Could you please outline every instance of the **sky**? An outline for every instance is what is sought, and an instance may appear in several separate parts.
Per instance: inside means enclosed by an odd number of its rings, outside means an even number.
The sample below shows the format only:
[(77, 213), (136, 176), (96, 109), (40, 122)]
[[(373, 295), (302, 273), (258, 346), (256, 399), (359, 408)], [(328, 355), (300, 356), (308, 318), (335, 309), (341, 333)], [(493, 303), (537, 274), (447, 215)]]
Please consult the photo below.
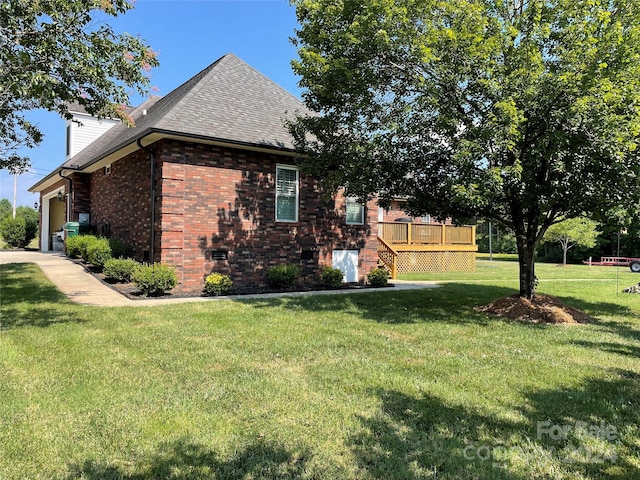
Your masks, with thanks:
[[(140, 36), (157, 52), (160, 65), (151, 72), (151, 85), (159, 90), (153, 94), (165, 95), (225, 54), (232, 53), (299, 98), (301, 91), (297, 85), (298, 81), (291, 68), (291, 60), (297, 57), (295, 47), (291, 45), (290, 38), (294, 36), (297, 25), (294, 8), (285, 0), (136, 0), (134, 9), (115, 19), (109, 18), (108, 23), (118, 33), (129, 33)], [(19, 176), (17, 182), (17, 205), (33, 206), (39, 198), (36, 194), (28, 192), (29, 188), (65, 161), (65, 121), (54, 113), (42, 111), (30, 112), (28, 118), (40, 127), (45, 136), (40, 146), (34, 149), (25, 149), (20, 153), (30, 157), (32, 170)], [(0, 196), (13, 202), (14, 176), (3, 169), (0, 173)], [(132, 97), (132, 105), (141, 104), (142, 98)]]

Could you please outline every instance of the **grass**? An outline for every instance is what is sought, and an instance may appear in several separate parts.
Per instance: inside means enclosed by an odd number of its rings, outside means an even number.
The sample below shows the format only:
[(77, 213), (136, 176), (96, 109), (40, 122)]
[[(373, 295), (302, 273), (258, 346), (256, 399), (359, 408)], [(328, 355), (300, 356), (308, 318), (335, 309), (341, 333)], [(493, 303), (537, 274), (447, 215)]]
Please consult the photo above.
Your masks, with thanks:
[[(212, 302), (145, 308), (97, 308), (74, 305), (61, 295), (34, 265), (0, 265), (2, 288), (0, 344), (0, 479), (190, 479), (194, 478), (497, 479), (553, 478), (557, 479), (638, 478), (640, 465), (640, 303), (636, 295), (615, 295), (615, 278), (610, 270), (540, 267), (541, 287), (594, 314), (598, 322), (584, 326), (545, 326), (503, 321), (476, 312), (473, 307), (514, 291), (513, 263), (480, 265), (471, 282), (452, 278), (438, 289), (350, 295)], [(564, 438), (557, 427), (573, 427)], [(630, 273), (623, 283), (639, 280)]]

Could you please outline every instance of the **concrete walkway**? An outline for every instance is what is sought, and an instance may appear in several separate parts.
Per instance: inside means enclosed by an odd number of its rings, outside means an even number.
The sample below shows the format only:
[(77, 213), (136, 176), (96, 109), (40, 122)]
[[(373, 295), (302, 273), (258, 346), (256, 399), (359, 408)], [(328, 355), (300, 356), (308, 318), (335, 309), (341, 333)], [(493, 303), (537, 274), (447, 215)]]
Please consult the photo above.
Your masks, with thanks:
[[(55, 286), (72, 301), (79, 304), (98, 306), (138, 306), (143, 307), (192, 302), (215, 301), (222, 299), (241, 299), (287, 297), (319, 295), (353, 294), (358, 293), (373, 292), (369, 289), (356, 289), (334, 290), (311, 292), (294, 292), (247, 295), (233, 295), (225, 297), (196, 297), (162, 298), (132, 300), (106, 285), (85, 270), (83, 266), (71, 261), (62, 252), (54, 252), (46, 253), (30, 251), (18, 251), (0, 250), (0, 264), (17, 263), (36, 263)], [(431, 288), (438, 286), (433, 282), (413, 282), (393, 280), (394, 287), (379, 288), (374, 291), (392, 291)]]

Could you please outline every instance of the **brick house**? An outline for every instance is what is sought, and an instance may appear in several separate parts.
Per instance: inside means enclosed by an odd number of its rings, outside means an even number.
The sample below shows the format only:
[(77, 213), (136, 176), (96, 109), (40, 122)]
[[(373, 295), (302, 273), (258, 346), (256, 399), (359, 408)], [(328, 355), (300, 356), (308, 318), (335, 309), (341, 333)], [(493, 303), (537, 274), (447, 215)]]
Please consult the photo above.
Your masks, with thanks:
[(300, 264), (306, 281), (316, 281), (323, 264), (341, 268), (347, 281), (360, 281), (377, 263), (378, 206), (373, 202), (364, 206), (342, 196), (327, 199), (316, 182), (298, 170), (295, 150), (283, 121), (307, 110), (299, 100), (232, 54), (227, 54), (161, 99), (154, 96), (129, 112), (136, 127), (82, 116), (82, 108), (73, 110), (82, 123), (67, 122), (67, 161), (29, 189), (40, 193), (41, 225), (40, 249), (51, 250), (53, 243), (51, 237), (63, 221), (88, 221), (96, 233), (117, 238), (128, 244), (137, 259), (175, 265), (181, 292), (201, 292), (207, 275), (214, 271), (230, 274), (236, 291), (258, 291), (266, 286), (265, 271), (271, 266), (286, 263)]

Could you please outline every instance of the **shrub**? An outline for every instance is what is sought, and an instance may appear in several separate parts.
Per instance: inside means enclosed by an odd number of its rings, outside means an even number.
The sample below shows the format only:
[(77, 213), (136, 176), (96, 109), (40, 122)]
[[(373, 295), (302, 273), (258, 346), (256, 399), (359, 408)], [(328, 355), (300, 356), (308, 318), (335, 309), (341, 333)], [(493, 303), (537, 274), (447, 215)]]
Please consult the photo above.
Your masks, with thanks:
[(38, 228), (38, 221), (34, 219), (32, 215), (27, 215), (19, 210), (26, 207), (18, 207), (18, 213), (14, 219), (11, 214), (5, 217), (0, 224), (0, 233), (2, 237), (9, 246), (16, 248), (24, 248), (37, 236)]
[[(97, 237), (93, 235), (84, 235), (79, 238), (83, 238), (79, 242), (80, 255), (84, 262), (89, 262), (88, 254), (88, 250), (90, 246), (96, 241), (97, 241)], [(70, 237), (73, 238), (75, 237)]]
[(36, 238), (39, 230), (38, 225), (38, 220), (34, 220), (33, 218), (25, 217), (25, 246), (28, 246), (32, 240)]
[(0, 232), (3, 238), (9, 246), (16, 248), (22, 248), (27, 245), (26, 238), (26, 222), (24, 218), (17, 215), (15, 219), (11, 216), (6, 217), (0, 225)]
[(70, 258), (80, 258), (83, 256), (83, 252), (86, 256), (86, 245), (89, 240), (89, 236), (80, 235), (82, 236), (67, 237), (65, 241), (66, 250), (67, 254)]
[(326, 266), (322, 270), (321, 275), (323, 284), (331, 288), (339, 288), (342, 284), (344, 276), (343, 272), (339, 269)]
[(131, 278), (134, 271), (139, 265), (139, 263), (132, 259), (118, 258), (119, 259), (112, 258), (107, 260), (104, 264), (103, 272), (106, 278), (116, 280), (116, 281), (126, 283), (131, 282)]
[(387, 270), (383, 268), (377, 268), (372, 270), (367, 274), (367, 278), (369, 283), (374, 286), (385, 286), (388, 282), (389, 274)]
[(223, 295), (229, 292), (233, 285), (232, 281), (228, 275), (221, 274), (221, 273), (214, 272), (208, 276), (205, 281), (205, 290), (207, 294), (214, 295)]
[(300, 274), (300, 269), (297, 265), (291, 264), (286, 264), (270, 267), (267, 271), (267, 279), (270, 286), (276, 289), (285, 289), (292, 288), (295, 284), (297, 279)]
[(111, 254), (113, 258), (128, 258), (131, 254), (131, 250), (127, 244), (121, 240), (115, 237), (111, 237), (109, 240), (109, 245), (111, 249)]
[(101, 237), (94, 237), (87, 245), (86, 249), (87, 253), (87, 260), (90, 264), (100, 268), (104, 267), (104, 263), (112, 257), (108, 239)]
[(177, 283), (177, 277), (174, 267), (164, 264), (157, 263), (153, 264), (144, 264), (137, 266), (132, 275), (131, 279), (141, 291), (143, 296), (154, 296), (161, 295), (175, 287)]

